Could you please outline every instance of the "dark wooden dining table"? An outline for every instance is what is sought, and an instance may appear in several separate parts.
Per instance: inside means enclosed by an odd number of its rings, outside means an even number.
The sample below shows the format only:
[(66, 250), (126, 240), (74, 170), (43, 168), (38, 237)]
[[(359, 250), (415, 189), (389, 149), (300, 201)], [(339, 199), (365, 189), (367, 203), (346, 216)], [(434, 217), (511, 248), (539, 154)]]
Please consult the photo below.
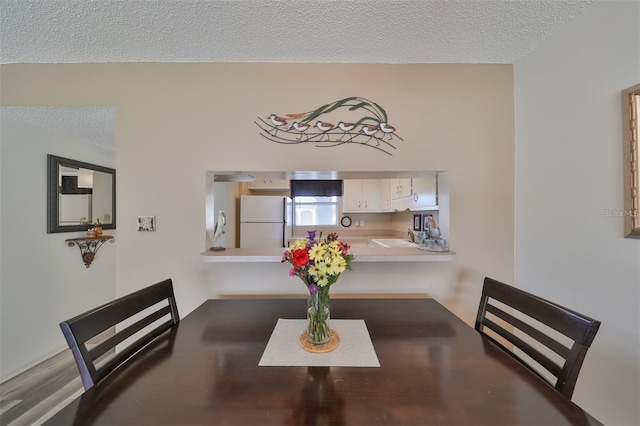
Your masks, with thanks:
[(47, 421), (48, 425), (369, 425), (595, 425), (602, 424), (517, 362), (436, 301), (432, 299), (332, 299), (331, 304), (332, 319), (364, 319), (381, 367), (279, 367), (258, 365), (278, 318), (304, 319), (306, 314), (306, 301), (299, 299), (243, 299), (239, 300), (209, 300), (187, 315), (169, 332), (133, 359), (77, 398)]

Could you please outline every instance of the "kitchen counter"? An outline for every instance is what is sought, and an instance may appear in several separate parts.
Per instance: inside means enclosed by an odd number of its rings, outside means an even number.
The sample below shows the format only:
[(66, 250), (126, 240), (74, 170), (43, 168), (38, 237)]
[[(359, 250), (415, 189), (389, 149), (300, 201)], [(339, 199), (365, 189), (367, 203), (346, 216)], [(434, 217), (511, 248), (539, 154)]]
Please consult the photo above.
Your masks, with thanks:
[[(421, 250), (413, 247), (391, 248), (365, 246), (364, 244), (353, 247), (351, 251), (355, 256), (354, 262), (429, 262), (452, 261), (455, 257), (455, 252), (450, 251), (446, 252), (433, 252)], [(240, 248), (229, 248), (223, 251), (206, 251), (201, 253), (201, 257), (204, 262), (280, 262), (285, 249), (283, 248), (260, 249)]]

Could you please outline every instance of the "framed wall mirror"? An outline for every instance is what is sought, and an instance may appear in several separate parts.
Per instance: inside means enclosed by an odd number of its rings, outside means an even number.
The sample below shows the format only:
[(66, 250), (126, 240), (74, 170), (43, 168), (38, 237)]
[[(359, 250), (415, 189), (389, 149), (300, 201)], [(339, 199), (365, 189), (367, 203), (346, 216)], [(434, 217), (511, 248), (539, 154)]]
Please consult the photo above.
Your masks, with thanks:
[(624, 160), (624, 234), (626, 238), (640, 238), (640, 155), (639, 151), (640, 119), (640, 85), (636, 85), (622, 92)]
[(116, 229), (116, 170), (111, 168), (52, 155), (48, 155), (47, 210), (47, 233), (55, 233), (85, 231), (93, 226), (98, 219), (102, 225), (103, 229)]

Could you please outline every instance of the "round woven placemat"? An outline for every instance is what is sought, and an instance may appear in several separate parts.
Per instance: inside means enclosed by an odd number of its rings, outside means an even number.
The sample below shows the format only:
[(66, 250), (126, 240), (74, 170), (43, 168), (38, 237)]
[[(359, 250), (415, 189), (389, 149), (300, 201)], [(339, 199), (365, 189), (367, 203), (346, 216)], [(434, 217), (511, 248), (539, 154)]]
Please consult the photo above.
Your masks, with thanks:
[(314, 353), (325, 353), (333, 351), (340, 343), (340, 338), (336, 331), (330, 328), (330, 340), (326, 343), (318, 345), (310, 343), (307, 339), (307, 332), (306, 330), (301, 334), (299, 339), (300, 343), (304, 350)]

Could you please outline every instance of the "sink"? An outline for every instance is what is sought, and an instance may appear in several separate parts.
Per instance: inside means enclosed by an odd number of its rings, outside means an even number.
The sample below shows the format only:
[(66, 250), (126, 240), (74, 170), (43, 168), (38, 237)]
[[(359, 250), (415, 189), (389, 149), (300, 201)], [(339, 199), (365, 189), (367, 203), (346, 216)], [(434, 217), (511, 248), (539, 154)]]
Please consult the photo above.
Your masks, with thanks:
[(397, 238), (383, 238), (379, 239), (372, 239), (371, 242), (379, 246), (387, 248), (410, 247), (417, 247), (417, 244), (412, 242)]

